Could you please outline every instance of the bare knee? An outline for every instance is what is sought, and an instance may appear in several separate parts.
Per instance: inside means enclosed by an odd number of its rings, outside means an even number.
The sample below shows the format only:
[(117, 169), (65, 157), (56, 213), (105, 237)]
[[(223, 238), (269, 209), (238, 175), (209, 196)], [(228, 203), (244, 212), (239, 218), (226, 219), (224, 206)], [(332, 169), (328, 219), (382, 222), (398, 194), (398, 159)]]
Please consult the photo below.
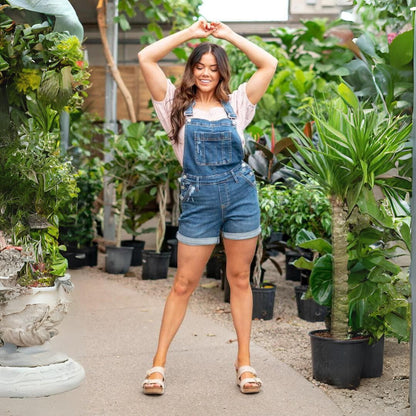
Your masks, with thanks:
[(195, 282), (185, 276), (179, 275), (177, 275), (173, 284), (172, 291), (175, 295), (182, 297), (190, 297), (194, 290), (195, 290), (196, 284)]
[(249, 275), (249, 271), (245, 271), (241, 270), (242, 271), (228, 272), (227, 273), (227, 277), (230, 285), (230, 289), (233, 290), (248, 290), (250, 287)]

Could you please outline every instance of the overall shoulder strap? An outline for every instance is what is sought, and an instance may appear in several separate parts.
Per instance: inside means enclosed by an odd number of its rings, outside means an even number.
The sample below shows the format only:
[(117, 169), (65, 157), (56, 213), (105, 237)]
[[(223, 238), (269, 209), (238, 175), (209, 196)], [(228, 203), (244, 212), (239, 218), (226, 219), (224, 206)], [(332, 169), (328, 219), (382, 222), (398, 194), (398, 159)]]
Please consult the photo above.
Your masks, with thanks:
[(223, 100), (222, 104), (226, 113), (227, 113), (227, 117), (232, 120), (235, 120), (237, 117), (230, 103), (228, 102), (224, 102)]
[(185, 117), (192, 117), (193, 115), (193, 108), (195, 105), (195, 101), (191, 101), (193, 102), (185, 109), (184, 113)]

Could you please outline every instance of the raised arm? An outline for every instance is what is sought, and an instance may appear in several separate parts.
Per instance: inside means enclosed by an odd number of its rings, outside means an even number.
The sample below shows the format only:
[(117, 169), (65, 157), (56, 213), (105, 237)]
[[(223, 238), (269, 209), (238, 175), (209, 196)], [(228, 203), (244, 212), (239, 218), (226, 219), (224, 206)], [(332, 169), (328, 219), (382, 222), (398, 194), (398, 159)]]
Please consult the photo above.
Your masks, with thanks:
[(239, 49), (254, 63), (258, 70), (252, 75), (247, 84), (247, 95), (251, 103), (257, 104), (266, 91), (276, 70), (278, 60), (263, 49), (242, 36), (236, 33), (226, 25), (218, 22), (210, 24), (216, 28), (212, 33), (213, 36), (228, 41)]
[(157, 63), (175, 48), (183, 43), (193, 39), (203, 38), (208, 36), (217, 28), (203, 20), (200, 20), (191, 25), (190, 27), (161, 39), (143, 48), (138, 54), (139, 61), (141, 70), (148, 88), (153, 98), (157, 101), (163, 100), (166, 94), (167, 81), (164, 73)]

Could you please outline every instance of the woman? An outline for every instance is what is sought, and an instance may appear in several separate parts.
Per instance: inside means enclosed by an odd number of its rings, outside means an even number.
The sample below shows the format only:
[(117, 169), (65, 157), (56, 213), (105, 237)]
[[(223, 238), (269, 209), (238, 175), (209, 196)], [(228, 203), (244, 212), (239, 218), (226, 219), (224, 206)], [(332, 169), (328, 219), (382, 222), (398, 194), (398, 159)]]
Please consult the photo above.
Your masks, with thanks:
[[(255, 106), (265, 92), (276, 70), (277, 60), (267, 52), (219, 22), (210, 23), (200, 19), (188, 28), (166, 37), (142, 49), (138, 54), (141, 70), (152, 97), (157, 115), (172, 142), (177, 157), (183, 168), (183, 173), (180, 179), (182, 211), (179, 221), (177, 271), (171, 291), (166, 302), (160, 330), (158, 346), (153, 361), (153, 368), (148, 371), (142, 388), (145, 394), (164, 394), (165, 366), (168, 349), (185, 315), (189, 298), (196, 287), (213, 250), (222, 235), (226, 256), (226, 272), (230, 287), (231, 312), (238, 342), (238, 352), (236, 361), (237, 383), (242, 393), (258, 393), (262, 384), (250, 364), (250, 339), (252, 312), (252, 294), (249, 280), (251, 263), (255, 252), (260, 226), (258, 202), (254, 175), (249, 166), (243, 162), (244, 129), (254, 117)], [(206, 42), (199, 44), (189, 57), (180, 86), (176, 90), (157, 63), (177, 46), (192, 39), (206, 38), (210, 35), (226, 40), (238, 48), (256, 65), (257, 69), (250, 79), (231, 94), (229, 88), (230, 73), (227, 55), (220, 46)]]

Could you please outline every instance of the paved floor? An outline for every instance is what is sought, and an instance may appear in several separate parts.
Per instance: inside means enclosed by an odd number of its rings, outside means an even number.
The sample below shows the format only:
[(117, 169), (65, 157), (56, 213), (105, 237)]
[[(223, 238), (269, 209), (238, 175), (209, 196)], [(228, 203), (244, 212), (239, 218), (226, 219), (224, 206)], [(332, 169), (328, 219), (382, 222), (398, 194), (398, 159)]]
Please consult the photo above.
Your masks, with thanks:
[(236, 344), (226, 342), (235, 337), (234, 333), (208, 318), (189, 311), (170, 351), (167, 376), (167, 389), (165, 395), (158, 397), (149, 397), (142, 394), (140, 385), (155, 348), (163, 305), (161, 301), (110, 280), (90, 275), (86, 269), (70, 270), (75, 287), (73, 303), (68, 315), (60, 326), (60, 334), (52, 340), (52, 345), (56, 350), (64, 352), (81, 364), (86, 372), (86, 377), (81, 386), (72, 391), (44, 398), (14, 399), (0, 399), (0, 416), (213, 416), (222, 415), (301, 416), (305, 415), (341, 416), (342, 412), (337, 407), (326, 395), (285, 364), (277, 360), (261, 347), (252, 344), (252, 361), (264, 383), (263, 391), (256, 395), (242, 395), (235, 384), (233, 364), (236, 353)]

